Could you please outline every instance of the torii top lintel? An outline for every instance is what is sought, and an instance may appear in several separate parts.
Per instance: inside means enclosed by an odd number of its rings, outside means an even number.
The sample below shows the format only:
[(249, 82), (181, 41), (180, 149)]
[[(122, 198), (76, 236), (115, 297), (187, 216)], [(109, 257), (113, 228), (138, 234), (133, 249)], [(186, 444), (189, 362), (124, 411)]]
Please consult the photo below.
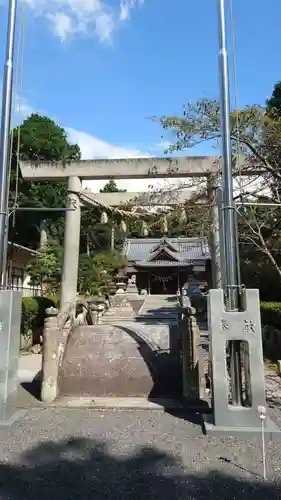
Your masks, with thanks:
[(83, 179), (91, 180), (159, 178), (167, 177), (171, 178), (192, 177), (203, 177), (218, 173), (220, 169), (220, 158), (213, 156), (188, 156), (186, 157), (176, 157), (115, 159), (105, 159), (83, 160), (66, 164), (61, 162), (45, 163), (21, 162), (20, 165), (22, 175), (24, 179), (41, 181), (50, 180), (58, 180), (67, 179), (68, 177), (77, 176)]

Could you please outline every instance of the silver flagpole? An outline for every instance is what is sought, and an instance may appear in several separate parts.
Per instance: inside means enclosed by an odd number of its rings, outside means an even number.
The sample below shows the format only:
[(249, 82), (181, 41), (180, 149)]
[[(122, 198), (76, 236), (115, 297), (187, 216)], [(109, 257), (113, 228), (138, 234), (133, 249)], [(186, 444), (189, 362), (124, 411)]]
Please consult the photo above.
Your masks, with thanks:
[(8, 231), (8, 216), (9, 172), (10, 146), (11, 116), (13, 88), (13, 64), (14, 54), (15, 36), (17, 0), (10, 0), (9, 5), (8, 21), (7, 34), (6, 51), (3, 81), (2, 106), (0, 140), (0, 269), (1, 285), (6, 282), (5, 276), (6, 272), (7, 250), (8, 238), (6, 238), (6, 231)]
[(12, 104), (13, 78), (13, 65), (15, 38), (17, 0), (9, 0), (9, 8), (7, 28), (7, 41), (4, 70), (0, 138), (0, 267), (0, 277), (1, 281), (0, 294), (0, 312), (2, 327), (0, 330), (0, 342), (1, 346), (0, 357), (0, 426), (5, 425), (9, 425), (17, 419), (20, 414), (17, 413), (15, 402), (15, 394), (17, 393), (18, 381), (17, 377), (18, 369), (18, 362), (20, 347), (20, 332), (22, 292), (6, 289), (6, 261), (8, 241), (7, 235), (8, 227), (8, 206), (9, 184), (10, 150), (11, 114)]
[[(237, 251), (237, 241), (236, 222), (235, 205), (233, 199), (232, 155), (231, 143), (230, 120), (229, 72), (228, 62), (226, 30), (225, 0), (217, 0), (218, 10), (219, 52), (220, 78), (220, 104), (221, 126), (222, 153), (223, 165), (223, 199), (224, 221), (224, 255), (225, 285), (228, 307), (231, 310), (237, 310), (238, 306), (239, 266)], [(240, 341), (235, 341), (231, 343), (230, 351), (232, 396), (232, 405), (242, 405), (241, 359), (240, 346)]]

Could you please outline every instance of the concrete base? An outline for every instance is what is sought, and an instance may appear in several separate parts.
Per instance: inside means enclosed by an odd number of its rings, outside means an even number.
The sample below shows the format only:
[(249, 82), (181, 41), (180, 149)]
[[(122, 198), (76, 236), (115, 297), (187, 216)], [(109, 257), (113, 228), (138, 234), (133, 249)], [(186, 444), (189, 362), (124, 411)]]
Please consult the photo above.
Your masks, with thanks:
[(8, 290), (0, 290), (0, 343), (1, 347), (0, 352), (0, 425), (11, 425), (12, 422), (17, 419), (16, 398), (17, 394), (18, 380), (17, 374), (18, 372), (18, 363), (20, 344), (21, 305), (21, 292)]
[[(202, 415), (206, 432), (208, 436), (213, 437), (222, 438), (229, 437), (233, 437), (244, 440), (256, 438), (261, 438), (261, 427), (244, 427), (236, 426), (238, 427), (230, 426), (218, 426), (213, 423), (213, 415)], [(265, 437), (266, 441), (276, 441), (281, 442), (281, 430), (271, 419), (267, 418), (266, 420)]]
[(27, 412), (27, 410), (19, 410), (15, 412), (13, 412), (13, 414), (6, 419), (2, 417), (2, 418), (0, 421), (0, 428), (3, 427), (8, 427), (12, 425), (20, 419), (24, 417)]

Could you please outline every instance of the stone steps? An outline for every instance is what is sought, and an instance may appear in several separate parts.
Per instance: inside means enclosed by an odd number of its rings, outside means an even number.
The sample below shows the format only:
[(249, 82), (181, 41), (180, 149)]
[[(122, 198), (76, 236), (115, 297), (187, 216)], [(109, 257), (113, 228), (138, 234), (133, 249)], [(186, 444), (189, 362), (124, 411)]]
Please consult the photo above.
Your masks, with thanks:
[(149, 295), (151, 296), (147, 296), (144, 303), (138, 314), (138, 320), (162, 322), (166, 322), (170, 324), (176, 324), (178, 320), (178, 312), (177, 301), (175, 297), (167, 295), (168, 296), (162, 295), (158, 296), (154, 295)]
[(125, 306), (127, 307), (113, 307), (106, 311), (104, 315), (102, 316), (100, 320), (100, 324), (113, 324), (117, 322), (128, 321), (133, 321), (135, 317), (135, 313), (132, 307)]

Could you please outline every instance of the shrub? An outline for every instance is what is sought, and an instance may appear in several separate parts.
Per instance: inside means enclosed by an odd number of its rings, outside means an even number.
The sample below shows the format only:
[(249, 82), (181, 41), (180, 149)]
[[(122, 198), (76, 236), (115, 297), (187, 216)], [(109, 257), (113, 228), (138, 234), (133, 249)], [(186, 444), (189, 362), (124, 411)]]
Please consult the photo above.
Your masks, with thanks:
[(44, 283), (46, 289), (48, 289), (50, 293), (58, 290), (60, 286), (61, 276), (61, 267), (63, 252), (62, 248), (56, 244), (50, 243), (26, 266), (26, 270), (30, 277), (30, 283), (41, 286), (41, 288)]
[(38, 340), (43, 329), (45, 316), (45, 312), (48, 307), (58, 307), (59, 301), (58, 297), (55, 296), (51, 297), (43, 297), (40, 296), (36, 297), (23, 297), (22, 300), (21, 328), (21, 334), (26, 338), (31, 337), (29, 342), (26, 343), (32, 343), (31, 338), (35, 343), (39, 343)]
[(273, 326), (274, 327), (281, 330), (281, 303), (279, 302), (261, 302), (260, 304), (261, 316), (261, 320), (263, 325)]

